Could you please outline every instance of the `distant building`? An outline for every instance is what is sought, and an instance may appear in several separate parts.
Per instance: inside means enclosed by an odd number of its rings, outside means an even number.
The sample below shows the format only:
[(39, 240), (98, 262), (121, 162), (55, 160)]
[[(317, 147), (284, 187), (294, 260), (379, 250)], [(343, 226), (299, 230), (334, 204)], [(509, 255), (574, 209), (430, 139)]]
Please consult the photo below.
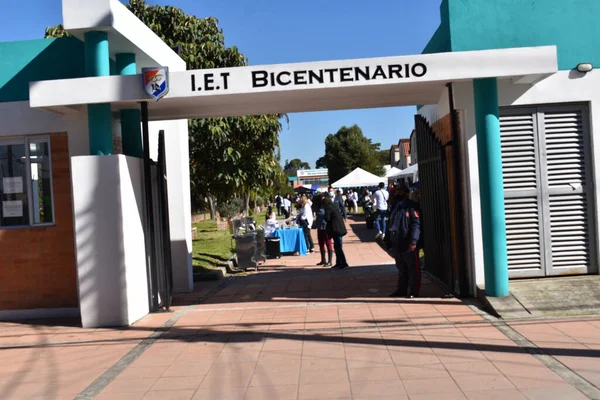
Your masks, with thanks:
[(390, 165), (393, 167), (397, 167), (397, 166), (400, 161), (400, 150), (398, 145), (394, 143), (391, 147), (390, 152)]
[(399, 143), (400, 157), (399, 164), (398, 162), (397, 168), (401, 169), (405, 169), (412, 165), (411, 160), (411, 139), (400, 139)]
[(292, 176), (288, 177), (288, 183), (291, 188), (294, 188), (298, 186), (298, 177), (296, 176)]
[(417, 131), (413, 130), (410, 136), (410, 153), (411, 165), (418, 164), (418, 158), (417, 143), (416, 132)]
[(328, 169), (324, 168), (324, 169), (297, 170), (298, 186), (309, 185), (319, 185), (319, 187), (324, 186), (328, 186), (329, 182)]

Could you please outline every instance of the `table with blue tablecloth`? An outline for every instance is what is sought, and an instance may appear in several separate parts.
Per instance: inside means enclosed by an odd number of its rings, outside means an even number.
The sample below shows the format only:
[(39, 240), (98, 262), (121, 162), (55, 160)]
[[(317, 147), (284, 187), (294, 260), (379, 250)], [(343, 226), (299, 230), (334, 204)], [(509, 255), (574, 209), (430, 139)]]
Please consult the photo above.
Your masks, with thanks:
[(298, 252), (301, 256), (305, 256), (307, 253), (307, 249), (305, 237), (302, 229), (298, 228), (292, 228), (288, 229), (278, 229), (274, 232), (273, 236), (280, 238), (280, 247), (281, 253), (294, 253)]

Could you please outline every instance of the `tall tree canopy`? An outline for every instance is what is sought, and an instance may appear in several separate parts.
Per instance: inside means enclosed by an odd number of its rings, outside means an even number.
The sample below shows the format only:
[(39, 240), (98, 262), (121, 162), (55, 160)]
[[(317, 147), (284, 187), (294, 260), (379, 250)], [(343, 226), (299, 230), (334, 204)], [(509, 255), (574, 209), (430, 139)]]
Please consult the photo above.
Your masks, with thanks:
[(284, 166), (284, 172), (285, 172), (287, 176), (296, 176), (297, 172), (297, 170), (302, 169), (309, 169), (311, 168), (309, 163), (303, 161), (298, 158), (297, 158), (290, 160), (286, 160), (286, 162)]
[(378, 158), (379, 162), (383, 165), (387, 165), (390, 164), (390, 150), (379, 150), (377, 153)]
[[(210, 200), (212, 213), (214, 214), (214, 199), (227, 200), (230, 196), (237, 195), (244, 197), (247, 205), (251, 192), (267, 190), (281, 180), (281, 168), (275, 157), (275, 151), (279, 144), (279, 133), (282, 127), (281, 120), (284, 115), (270, 115), (201, 119), (189, 121), (190, 166), (193, 208), (198, 209), (206, 196)], [(226, 47), (223, 32), (215, 17), (201, 18), (186, 13), (179, 8), (168, 6), (149, 5), (143, 0), (130, 0), (127, 7), (134, 14), (170, 47), (180, 46), (181, 51), (180, 55), (187, 65), (187, 69), (201, 69), (235, 67), (247, 65), (247, 58), (234, 46)], [(68, 36), (61, 25), (46, 29), (46, 37)]]
[(340, 128), (336, 134), (329, 134), (325, 140), (325, 148), (324, 165), (328, 166), (328, 171), (330, 182), (334, 182), (342, 178), (353, 170), (358, 167), (380, 176), (384, 175), (384, 170), (382, 164), (379, 159), (378, 152), (380, 148), (380, 143), (374, 143), (363, 135), (361, 128), (356, 125), (349, 127), (344, 126)]
[(318, 159), (317, 159), (315, 167), (318, 169), (321, 168), (327, 168), (327, 161), (325, 156), (323, 156)]

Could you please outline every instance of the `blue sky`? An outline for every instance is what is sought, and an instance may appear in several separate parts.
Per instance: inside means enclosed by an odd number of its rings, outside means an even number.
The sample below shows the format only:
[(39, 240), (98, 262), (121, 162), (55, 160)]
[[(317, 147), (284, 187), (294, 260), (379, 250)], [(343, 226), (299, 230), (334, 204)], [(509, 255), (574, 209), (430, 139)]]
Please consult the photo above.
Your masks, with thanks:
[[(277, 0), (149, 0), (148, 3), (176, 6), (199, 17), (214, 16), (219, 19), (228, 46), (235, 45), (246, 55), (251, 65), (419, 54), (439, 25), (439, 6), (442, 0), (305, 0), (299, 3)], [(412, 129), (415, 107), (337, 111), (290, 114), (290, 124), (284, 128), (280, 138), (282, 159), (300, 158), (314, 166), (315, 160), (324, 154), (324, 138), (344, 125), (358, 124), (366, 136), (388, 148), (400, 138), (408, 136)], [(0, 27), (0, 41), (21, 40), (42, 38), (46, 26), (61, 23), (61, 0), (28, 0), (25, 7), (23, 2), (7, 1), (2, 5), (2, 23)]]

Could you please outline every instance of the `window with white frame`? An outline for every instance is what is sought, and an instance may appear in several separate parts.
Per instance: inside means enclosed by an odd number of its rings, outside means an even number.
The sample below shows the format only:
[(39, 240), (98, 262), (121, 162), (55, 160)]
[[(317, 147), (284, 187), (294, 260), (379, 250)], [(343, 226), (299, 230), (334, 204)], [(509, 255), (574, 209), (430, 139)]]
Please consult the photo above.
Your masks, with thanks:
[(0, 139), (0, 228), (42, 225), (54, 223), (54, 214), (50, 139), (46, 137), (30, 137), (32, 138), (8, 139)]

